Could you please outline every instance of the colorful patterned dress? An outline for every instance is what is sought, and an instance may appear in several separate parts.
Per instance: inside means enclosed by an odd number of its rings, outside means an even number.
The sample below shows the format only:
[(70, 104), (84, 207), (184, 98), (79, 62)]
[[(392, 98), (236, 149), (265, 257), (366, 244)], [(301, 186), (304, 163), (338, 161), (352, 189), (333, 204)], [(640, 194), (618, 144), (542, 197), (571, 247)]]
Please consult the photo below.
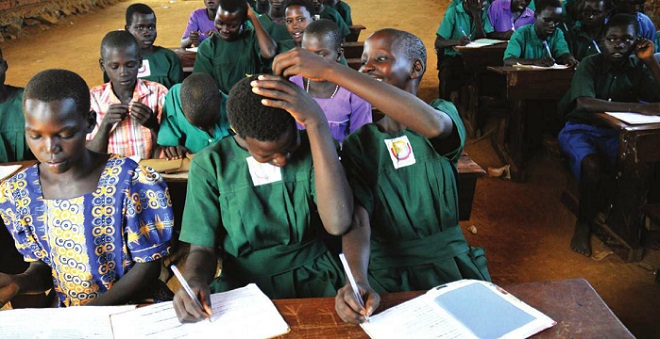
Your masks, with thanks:
[(157, 260), (168, 255), (173, 225), (173, 217), (169, 192), (161, 176), (150, 168), (141, 167), (132, 160), (116, 155), (110, 155), (95, 191), (70, 199), (44, 199), (40, 182), (38, 165), (32, 166), (18, 173), (0, 185), (0, 215), (15, 241), (15, 245), (26, 261), (31, 262), (41, 260), (52, 268), (54, 288), (62, 306), (83, 305), (107, 291), (136, 264)]

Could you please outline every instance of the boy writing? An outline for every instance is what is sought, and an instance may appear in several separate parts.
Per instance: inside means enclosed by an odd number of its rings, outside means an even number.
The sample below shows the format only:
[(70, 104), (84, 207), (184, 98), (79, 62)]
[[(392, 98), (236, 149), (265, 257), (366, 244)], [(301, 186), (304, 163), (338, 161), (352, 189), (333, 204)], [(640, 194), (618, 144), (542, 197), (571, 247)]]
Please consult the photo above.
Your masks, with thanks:
[[(657, 115), (660, 111), (660, 66), (653, 53), (653, 44), (645, 39), (638, 39), (638, 25), (634, 16), (625, 14), (617, 14), (610, 19), (605, 28), (604, 37), (600, 44), (602, 53), (587, 57), (579, 65), (573, 78), (571, 88), (568, 93), (571, 106), (568, 121), (559, 134), (558, 139), (562, 151), (567, 157), (572, 174), (579, 179), (579, 210), (574, 235), (571, 241), (571, 248), (576, 252), (587, 256), (591, 255), (590, 238), (592, 223), (603, 203), (599, 197), (600, 179), (605, 168), (612, 166), (615, 160), (619, 138), (617, 130), (607, 128), (593, 117), (593, 113), (609, 111), (624, 112), (637, 112), (650, 115)], [(638, 59), (630, 57), (634, 53)]]
[(507, 33), (500, 38), (509, 39), (515, 30), (523, 26), (535, 23), (534, 22), (534, 11), (528, 8), (529, 3), (533, 0), (494, 0), (488, 9), (488, 16), (495, 33)]
[(579, 15), (579, 19), (567, 34), (566, 37), (571, 53), (577, 60), (581, 60), (590, 55), (600, 53), (600, 48), (598, 44), (602, 39), (604, 32), (605, 23), (607, 22), (611, 8), (611, 0), (583, 0)]
[(96, 116), (90, 108), (89, 89), (81, 77), (67, 70), (46, 70), (35, 75), (26, 86), (24, 100), (25, 127), (28, 145), (39, 162), (9, 178), (0, 185), (0, 215), (14, 239), (17, 248), (30, 266), (24, 273), (16, 275), (0, 274), (0, 306), (16, 295), (41, 293), (51, 288), (56, 292), (59, 306), (95, 305), (114, 305), (137, 301), (155, 292), (161, 267), (160, 260), (168, 255), (173, 223), (171, 204), (167, 187), (158, 173), (140, 166), (132, 160), (112, 154), (97, 153), (85, 148), (85, 136), (94, 128)]
[(205, 7), (193, 11), (190, 16), (185, 30), (181, 39), (181, 48), (185, 48), (193, 46), (198, 47), (200, 43), (217, 32), (214, 22), (218, 7), (218, 0), (203, 0)]
[(183, 82), (172, 87), (166, 97), (163, 111), (164, 115), (158, 135), (158, 144), (164, 147), (165, 156), (169, 159), (173, 159), (185, 157), (187, 153), (195, 153), (229, 135), (229, 124), (227, 120), (225, 108), (226, 104), (226, 95), (219, 91), (215, 82), (209, 74), (197, 73), (189, 76)]

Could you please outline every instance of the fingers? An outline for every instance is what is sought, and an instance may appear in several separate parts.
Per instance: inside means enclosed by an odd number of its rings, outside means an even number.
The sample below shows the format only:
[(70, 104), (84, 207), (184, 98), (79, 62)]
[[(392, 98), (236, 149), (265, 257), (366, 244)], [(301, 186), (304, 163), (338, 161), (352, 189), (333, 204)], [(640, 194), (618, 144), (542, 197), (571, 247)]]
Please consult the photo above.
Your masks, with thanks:
[(177, 159), (181, 157), (176, 146), (174, 147), (169, 146), (171, 147), (166, 147), (164, 148), (164, 152), (165, 156), (168, 160)]
[(153, 113), (152, 109), (147, 106), (143, 104), (138, 102), (134, 102), (131, 107), (130, 112), (131, 117), (135, 119), (142, 124), (143, 124), (149, 120), (153, 114)]
[[(208, 318), (211, 314), (207, 314), (205, 310), (200, 309), (197, 305), (194, 300), (191, 299), (185, 291), (181, 288), (176, 294), (174, 300), (174, 305), (175, 311), (180, 322), (184, 323), (191, 322), (197, 322)], [(202, 300), (203, 306), (206, 301), (207, 307), (211, 303), (207, 300), (207, 296)]]
[(374, 291), (372, 290), (371, 290), (366, 293), (366, 299), (365, 303), (366, 313), (367, 316), (371, 316), (375, 310), (379, 307), (380, 303), (380, 295)]
[(358, 324), (366, 320), (362, 314), (360, 314), (360, 311), (365, 311), (357, 302), (354, 295), (350, 285), (343, 286), (345, 287), (340, 288), (335, 299), (335, 309), (337, 313), (344, 322)]

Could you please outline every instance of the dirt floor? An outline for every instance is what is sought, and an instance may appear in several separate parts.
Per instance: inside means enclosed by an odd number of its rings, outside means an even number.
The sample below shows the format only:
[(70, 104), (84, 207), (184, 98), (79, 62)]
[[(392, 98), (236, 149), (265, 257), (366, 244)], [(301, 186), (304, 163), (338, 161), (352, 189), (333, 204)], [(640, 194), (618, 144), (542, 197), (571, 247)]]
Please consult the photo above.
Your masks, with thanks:
[[(657, 338), (660, 328), (660, 284), (656, 282), (654, 271), (660, 264), (660, 254), (656, 251), (647, 251), (642, 263), (625, 263), (615, 255), (607, 255), (609, 250), (597, 240), (593, 241), (594, 253), (605, 257), (599, 261), (575, 254), (568, 248), (575, 218), (559, 201), (560, 191), (570, 182), (566, 168), (558, 159), (540, 152), (530, 161), (528, 181), (522, 184), (484, 177), (479, 179), (471, 221), (462, 223), (464, 229), (472, 225), (477, 226), (477, 234), (466, 233), (469, 243), (485, 247), (489, 261), (489, 266), (494, 282), (499, 284), (579, 278), (587, 279), (627, 327), (639, 338)], [(7, 84), (24, 86), (32, 75), (45, 68), (67, 68), (81, 74), (91, 87), (102, 82), (98, 64), (100, 40), (107, 31), (124, 27), (124, 9), (135, 0), (126, 2), (82, 16), (68, 18), (59, 25), (48, 30), (29, 32), (16, 41), (5, 42), (1, 46), (10, 66), (7, 77)], [(393, 27), (413, 32), (423, 39), (429, 51), (428, 70), (421, 87), (420, 97), (428, 101), (436, 95), (437, 83), (433, 45), (436, 30), (449, 1), (347, 0), (352, 7), (354, 22), (368, 27), (361, 40), (378, 28)], [(177, 46), (189, 14), (194, 8), (202, 7), (202, 0), (188, 1), (175, 0), (167, 1), (141, 0), (155, 9), (158, 19), (158, 44), (167, 47)], [(492, 149), (488, 137), (468, 141), (466, 149), (472, 158), (483, 167), (498, 167), (502, 165)]]

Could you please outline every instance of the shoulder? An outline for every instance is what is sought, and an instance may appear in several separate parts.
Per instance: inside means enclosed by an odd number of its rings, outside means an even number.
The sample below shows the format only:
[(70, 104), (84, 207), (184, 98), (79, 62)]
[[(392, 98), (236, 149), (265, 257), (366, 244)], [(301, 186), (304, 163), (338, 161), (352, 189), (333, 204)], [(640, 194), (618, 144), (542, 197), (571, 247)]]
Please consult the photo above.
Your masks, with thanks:
[(224, 162), (223, 159), (228, 157), (233, 159), (238, 160), (233, 154), (229, 154), (232, 145), (235, 141), (233, 137), (229, 136), (209, 146), (204, 148), (195, 155), (191, 162), (190, 173), (195, 175), (200, 174), (204, 174), (211, 175), (217, 172), (222, 167)]
[(109, 83), (104, 83), (104, 84), (93, 87), (90, 90), (90, 94), (93, 96), (99, 96), (102, 94), (111, 87), (111, 82), (107, 82)]

